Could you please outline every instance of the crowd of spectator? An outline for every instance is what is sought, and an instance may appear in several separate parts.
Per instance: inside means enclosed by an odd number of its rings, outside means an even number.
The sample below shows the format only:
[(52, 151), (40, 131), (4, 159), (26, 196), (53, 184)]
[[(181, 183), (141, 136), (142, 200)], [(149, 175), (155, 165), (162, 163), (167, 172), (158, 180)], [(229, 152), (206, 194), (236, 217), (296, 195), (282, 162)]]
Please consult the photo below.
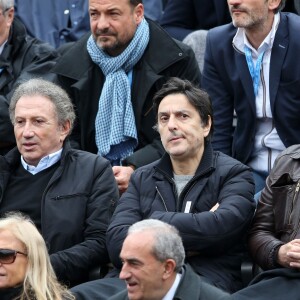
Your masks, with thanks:
[[(199, 299), (204, 300), (299, 299), (300, 267), (300, 141), (299, 137), (300, 63), (296, 56), (300, 51), (300, 0), (75, 0), (53, 1), (0, 0), (0, 298), (4, 300), (62, 300), (117, 299), (140, 300)], [(251, 265), (245, 281), (244, 263)]]

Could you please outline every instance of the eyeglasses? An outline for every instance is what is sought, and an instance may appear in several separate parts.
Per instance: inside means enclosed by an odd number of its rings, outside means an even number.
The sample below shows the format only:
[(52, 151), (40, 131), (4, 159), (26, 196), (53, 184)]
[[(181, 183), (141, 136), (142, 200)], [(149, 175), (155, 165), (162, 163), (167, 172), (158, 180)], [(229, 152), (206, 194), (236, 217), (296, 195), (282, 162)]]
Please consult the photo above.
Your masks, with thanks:
[(27, 254), (20, 251), (9, 249), (0, 249), (0, 263), (3, 264), (10, 264), (14, 263), (14, 262), (16, 258), (17, 254), (21, 254), (22, 255), (27, 256)]

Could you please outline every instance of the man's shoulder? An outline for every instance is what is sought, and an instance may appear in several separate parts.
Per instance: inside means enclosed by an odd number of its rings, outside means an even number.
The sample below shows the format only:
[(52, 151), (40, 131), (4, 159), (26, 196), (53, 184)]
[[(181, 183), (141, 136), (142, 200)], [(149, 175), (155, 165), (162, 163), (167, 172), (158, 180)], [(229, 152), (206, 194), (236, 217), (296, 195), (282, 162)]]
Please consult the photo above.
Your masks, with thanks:
[(103, 157), (99, 155), (91, 153), (86, 151), (75, 149), (68, 149), (66, 153), (66, 164), (74, 164), (80, 165), (82, 169), (90, 168), (91, 166), (104, 168), (110, 165), (109, 161)]
[(138, 178), (143, 175), (147, 176), (146, 177), (154, 173), (157, 165), (158, 165), (161, 159), (159, 159), (155, 161), (146, 165), (142, 166), (135, 170), (134, 175), (134, 176)]
[(67, 46), (65, 46), (59, 50), (61, 55), (56, 64), (52, 70), (52, 72), (62, 76), (70, 77), (79, 80), (82, 76), (82, 74), (86, 72), (89, 67), (94, 65), (87, 51), (87, 41), (91, 34), (92, 33), (86, 33), (82, 38), (75, 42)]
[(107, 299), (110, 300), (128, 300), (128, 293), (126, 288), (125, 290), (120, 292), (109, 298)]
[(276, 159), (277, 165), (278, 161), (283, 160), (286, 162), (292, 160), (300, 160), (300, 144), (296, 144), (287, 148), (279, 154), (277, 158)]
[(191, 48), (186, 44), (171, 37), (168, 32), (164, 29), (157, 23), (151, 20), (147, 20), (149, 24), (150, 32), (150, 43), (149, 41), (150, 49), (152, 44), (157, 48), (155, 49), (159, 48), (161, 50), (159, 52), (167, 50), (170, 51), (176, 51), (186, 53), (184, 52), (189, 52)]
[(203, 281), (203, 279), (192, 269), (190, 265), (184, 265), (183, 268), (184, 272), (180, 284), (177, 289), (176, 296), (181, 299), (189, 299), (187, 298), (200, 300), (213, 299), (215, 300), (220, 299), (229, 299), (229, 294)]
[(238, 160), (220, 151), (214, 151), (215, 160), (216, 164), (215, 167), (218, 168), (231, 168), (234, 166), (236, 166), (246, 170), (250, 170), (250, 168)]
[(224, 25), (218, 26), (208, 30), (208, 37), (211, 38), (218, 38), (220, 39), (219, 42), (222, 42), (222, 40), (228, 40), (228, 39), (232, 40), (237, 31), (237, 28), (233, 26), (232, 22)]

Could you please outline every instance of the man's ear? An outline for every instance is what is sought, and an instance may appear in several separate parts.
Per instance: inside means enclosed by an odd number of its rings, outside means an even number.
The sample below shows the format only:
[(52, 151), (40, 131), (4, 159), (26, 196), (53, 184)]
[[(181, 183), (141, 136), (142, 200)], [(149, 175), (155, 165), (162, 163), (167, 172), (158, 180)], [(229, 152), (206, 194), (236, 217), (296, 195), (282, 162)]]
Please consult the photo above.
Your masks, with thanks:
[(66, 138), (70, 132), (71, 127), (70, 122), (68, 119), (65, 123), (60, 125), (60, 141), (63, 142)]
[(5, 14), (6, 14), (6, 17), (7, 23), (10, 27), (14, 19), (14, 7), (12, 7), (8, 9)]
[(143, 19), (144, 15), (144, 8), (143, 4), (139, 3), (134, 9), (134, 13), (135, 19), (136, 24), (139, 25)]
[(167, 259), (164, 264), (165, 264), (165, 269), (163, 275), (163, 279), (165, 280), (174, 275), (175, 270), (176, 266), (176, 262), (172, 259)]
[(282, 1), (283, 0), (270, 0), (269, 3), (269, 10), (272, 10), (273, 11), (278, 8), (278, 7)]
[(211, 127), (211, 117), (209, 114), (208, 119), (208, 121), (206, 125), (204, 126), (203, 127), (204, 137), (207, 137), (209, 135)]

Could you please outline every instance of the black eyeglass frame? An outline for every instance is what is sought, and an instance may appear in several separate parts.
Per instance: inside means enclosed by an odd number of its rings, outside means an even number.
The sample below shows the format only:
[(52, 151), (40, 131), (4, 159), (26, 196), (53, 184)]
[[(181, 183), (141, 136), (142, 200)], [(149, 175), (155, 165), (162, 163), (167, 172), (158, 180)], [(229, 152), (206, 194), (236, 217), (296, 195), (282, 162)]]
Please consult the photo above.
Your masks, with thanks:
[(29, 254), (16, 250), (10, 249), (0, 249), (0, 263), (3, 264), (10, 264), (14, 263), (15, 260), (17, 256), (17, 254), (20, 254), (26, 256)]

